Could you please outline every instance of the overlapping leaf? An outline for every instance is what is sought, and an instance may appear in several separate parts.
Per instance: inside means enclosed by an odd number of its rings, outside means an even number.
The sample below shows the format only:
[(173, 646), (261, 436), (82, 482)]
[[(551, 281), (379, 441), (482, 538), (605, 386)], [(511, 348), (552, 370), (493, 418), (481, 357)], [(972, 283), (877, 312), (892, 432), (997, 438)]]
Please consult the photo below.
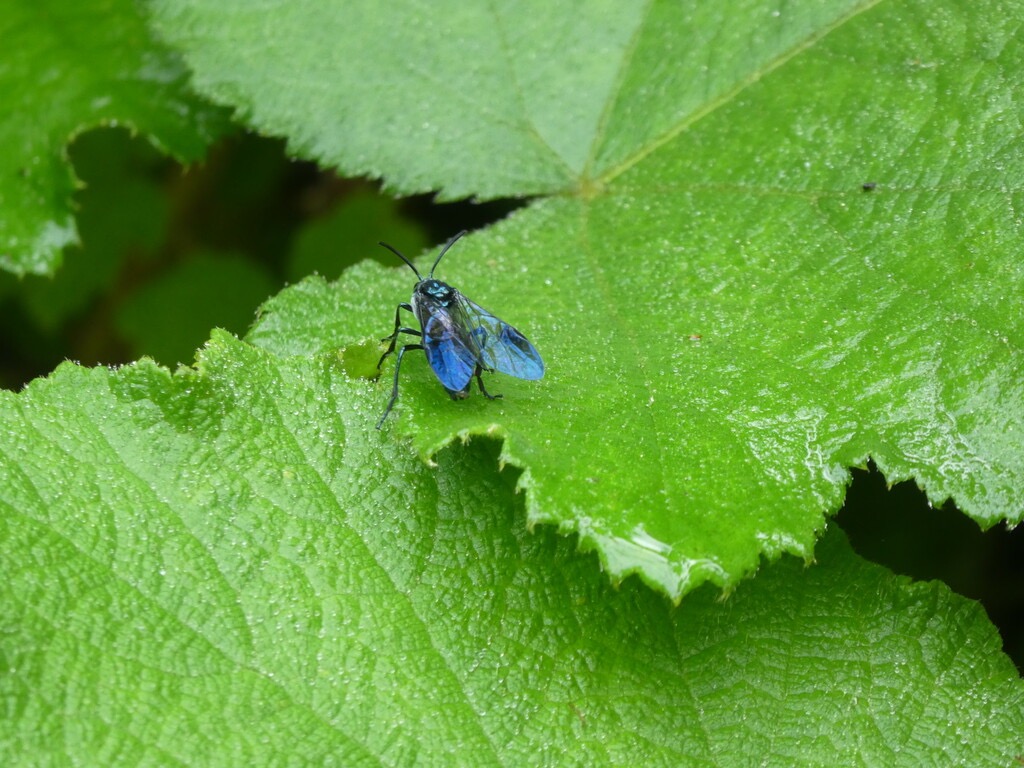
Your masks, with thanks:
[(66, 157), (65, 146), (80, 132), (102, 125), (124, 125), (147, 135), (153, 143), (183, 161), (199, 158), (210, 141), (227, 127), (226, 113), (201, 102), (187, 88), (187, 75), (179, 58), (153, 40), (132, 0), (75, 2), (17, 0), (5, 3), (0, 22), (4, 50), (0, 73), (0, 100), (5, 108), (0, 124), (0, 267), (17, 274), (51, 273), (60, 262), (62, 248), (76, 240), (71, 201), (75, 181)]
[[(615, 577), (635, 572), (676, 599), (706, 579), (728, 588), (766, 556), (788, 551), (809, 557), (816, 534), (842, 498), (848, 467), (872, 457), (891, 480), (915, 477), (936, 504), (950, 497), (982, 524), (1021, 520), (1024, 461), (1018, 438), (1024, 428), (1020, 240), (1021, 111), (1018, 83), (1024, 71), (1019, 12), (1012, 4), (831, 2), (783, 9), (769, 3), (607, 5), (562, 12), (543, 6), (404, 5), (384, 11), (374, 4), (215, 3), (162, 0), (155, 5), (159, 27), (184, 50), (203, 91), (240, 109), (255, 126), (288, 135), (295, 150), (350, 173), (379, 175), (398, 192), (438, 189), (445, 196), (552, 193), (489, 233), (460, 242), (438, 275), (528, 334), (546, 358), (549, 373), (540, 385), (505, 379), (492, 383), (505, 401), (450, 403), (421, 363), (410, 363), (393, 428), (429, 455), (459, 435), (491, 431), (505, 438), (504, 458), (526, 469), (529, 519), (577, 532)], [(349, 359), (374, 357), (369, 341), (391, 332), (391, 306), (408, 297), (411, 274), (365, 267), (333, 286), (305, 283), (270, 305), (250, 339), (278, 352), (307, 354), (348, 347)]]
[(982, 610), (937, 584), (914, 585), (856, 557), (839, 534), (826, 538), (811, 569), (792, 559), (773, 567), (724, 604), (706, 588), (677, 608), (636, 583), (614, 590), (575, 544), (548, 531), (527, 533), (511, 477), (496, 473), (493, 443), (441, 451), (435, 471), (364, 426), (379, 407), (376, 388), (349, 377), (334, 356), (284, 359), (217, 333), (196, 369), (170, 373), (146, 361), (117, 371), (66, 366), (19, 394), (0, 393), (0, 615), (1, 699), (0, 752), (7, 764), (367, 764), (424, 765), (821, 764), (1012, 764), (1024, 715), (1024, 689)]

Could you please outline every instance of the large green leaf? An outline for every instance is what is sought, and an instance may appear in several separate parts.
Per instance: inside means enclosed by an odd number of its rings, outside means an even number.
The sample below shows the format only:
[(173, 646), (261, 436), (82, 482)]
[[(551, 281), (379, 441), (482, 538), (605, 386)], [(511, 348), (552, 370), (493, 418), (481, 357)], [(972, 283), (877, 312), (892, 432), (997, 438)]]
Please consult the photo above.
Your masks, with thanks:
[(65, 146), (79, 133), (99, 125), (123, 125), (146, 135), (156, 146), (183, 161), (199, 158), (209, 142), (227, 127), (226, 113), (202, 103), (187, 89), (187, 75), (179, 58), (151, 39), (133, 0), (92, 0), (70, 3), (59, 0), (15, 0), (5, 3), (0, 18), (0, 36), (4, 49), (0, 72), (0, 101), (4, 106), (4, 119), (0, 121), (0, 267), (16, 274), (53, 272), (60, 260), (62, 248), (77, 239), (70, 200), (76, 183), (67, 161)]
[(488, 441), (439, 452), (435, 471), (365, 426), (380, 406), (377, 388), (347, 376), (335, 356), (282, 358), (217, 333), (197, 366), (173, 375), (147, 361), (116, 371), (66, 366), (18, 394), (0, 393), (0, 630), (0, 755), (5, 765), (79, 764), (598, 765), (829, 765), (1012, 764), (1024, 718), (1024, 688), (980, 607), (935, 584), (912, 584), (856, 557), (839, 534), (826, 536), (810, 569), (789, 558), (723, 603), (706, 587), (676, 608), (635, 582), (615, 590), (571, 541), (544, 530), (527, 533), (511, 475), (495, 472), (496, 447)]
[[(850, 467), (872, 456), (891, 481), (916, 478), (936, 504), (950, 497), (983, 526), (1022, 519), (1024, 400), (1020, 176), (1023, 162), (1019, 81), (1024, 74), (1020, 5), (995, 2), (883, 3), (826, 2), (784, 10), (768, 2), (612, 4), (557, 11), (545, 4), (479, 5), (263, 4), (159, 0), (155, 19), (195, 69), (199, 88), (239, 109), (256, 127), (289, 135), (294, 150), (352, 173), (380, 174), (397, 191), (439, 189), (445, 196), (552, 193), (485, 235), (460, 241), (438, 273), (526, 333), (544, 354), (549, 372), (541, 384), (502, 379), (491, 384), (506, 400), (450, 403), (421, 360), (409, 359), (393, 427), (429, 456), (460, 435), (488, 432), (504, 437), (503, 458), (525, 469), (528, 519), (576, 532), (616, 578), (635, 572), (675, 599), (707, 579), (728, 589), (767, 557), (786, 551), (809, 557), (826, 514), (840, 506)], [(412, 273), (365, 266), (331, 286), (311, 281), (279, 296), (249, 339), (279, 353), (312, 354), (347, 346), (349, 362), (376, 356), (366, 343), (391, 331), (393, 304), (408, 298)]]

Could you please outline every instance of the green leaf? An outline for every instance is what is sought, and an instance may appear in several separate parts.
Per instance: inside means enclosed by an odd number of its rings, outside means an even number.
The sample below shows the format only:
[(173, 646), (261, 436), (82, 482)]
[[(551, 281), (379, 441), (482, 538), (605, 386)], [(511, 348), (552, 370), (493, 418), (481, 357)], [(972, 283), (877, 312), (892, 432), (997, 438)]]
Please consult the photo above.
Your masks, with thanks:
[[(562, 11), (544, 6), (485, 7), (451, 3), (383, 9), (372, 3), (275, 5), (273, 41), (265, 37), (265, 6), (160, 0), (155, 15), (162, 31), (182, 48), (204, 93), (233, 104), (260, 130), (288, 133), (295, 150), (351, 173), (383, 174), (389, 187), (406, 193), (434, 187), (446, 196), (552, 193), (481, 236), (463, 239), (438, 271), (440, 276), (524, 332), (540, 348), (549, 369), (543, 383), (494, 378), (503, 402), (450, 402), (421, 359), (408, 358), (393, 426), (428, 457), (461, 435), (488, 433), (504, 438), (503, 461), (525, 468), (528, 519), (578, 533), (616, 580), (634, 572), (675, 599), (707, 580), (729, 590), (766, 557), (792, 552), (809, 559), (826, 514), (840, 506), (850, 468), (873, 458), (891, 482), (914, 477), (936, 505), (950, 498), (983, 526), (1022, 520), (1024, 397), (1020, 176), (1024, 166), (1019, 89), (1024, 59), (1016, 15), (997, 1), (892, 4), (830, 2), (780, 11), (774, 3), (594, 5)], [(335, 287), (309, 281), (271, 301), (249, 339), (281, 354), (310, 354), (346, 348), (346, 360), (371, 358), (373, 340), (392, 331), (392, 306), (409, 297), (410, 273), (366, 266), (349, 271)], [(385, 380), (377, 386), (381, 408), (389, 391)]]
[(183, 161), (200, 158), (209, 142), (228, 128), (226, 113), (199, 101), (187, 88), (187, 75), (180, 59), (151, 38), (133, 0), (90, 0), (73, 3), (17, 0), (6, 3), (0, 18), (0, 39), (4, 40), (5, 66), (0, 67), (0, 96), (7, 118), (0, 123), (0, 267), (16, 274), (52, 274), (60, 263), (61, 249), (77, 240), (70, 201), (76, 184), (64, 148), (79, 133), (99, 125), (123, 125), (146, 135), (155, 146)]
[(334, 356), (281, 358), (217, 332), (194, 370), (166, 371), (146, 361), (115, 371), (64, 366), (19, 394), (0, 393), (0, 617), (1, 753), (23, 764), (467, 764), (478, 765), (567, 764), (1010, 764), (1020, 749), (1024, 688), (981, 609), (937, 584), (914, 584), (858, 559), (837, 532), (826, 536), (810, 569), (791, 558), (775, 565), (724, 603), (707, 587), (676, 608), (635, 582), (614, 590), (572, 543), (548, 530), (527, 533), (512, 474), (495, 472), (496, 446), (487, 440), (440, 452), (433, 470), (366, 426), (380, 406), (376, 388), (344, 375)]

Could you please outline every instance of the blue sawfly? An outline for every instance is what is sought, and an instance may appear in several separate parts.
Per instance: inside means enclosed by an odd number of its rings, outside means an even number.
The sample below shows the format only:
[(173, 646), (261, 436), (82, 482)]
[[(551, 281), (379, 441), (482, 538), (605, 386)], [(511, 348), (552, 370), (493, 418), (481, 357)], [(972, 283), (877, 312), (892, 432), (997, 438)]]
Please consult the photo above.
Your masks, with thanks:
[[(422, 342), (405, 344), (397, 350), (392, 392), (386, 407), (375, 427), (379, 430), (394, 406), (398, 393), (400, 367), (404, 354), (411, 350), (423, 350), (434, 373), (452, 399), (468, 398), (471, 381), (475, 377), (481, 393), (491, 400), (502, 397), (488, 393), (481, 377), (481, 373), (496, 371), (527, 380), (538, 380), (544, 375), (544, 363), (534, 346), (516, 329), (473, 302), (452, 286), (433, 277), (434, 271), (451, 246), (465, 234), (463, 229), (445, 244), (426, 278), (421, 275), (413, 263), (393, 247), (383, 242), (378, 243), (396, 255), (413, 270), (417, 277), (410, 303), (401, 303), (396, 306), (394, 332), (380, 341), (391, 343), (378, 362), (378, 371), (385, 359), (394, 352), (400, 334), (418, 337)], [(419, 330), (402, 325), (401, 310), (411, 312), (420, 324)]]

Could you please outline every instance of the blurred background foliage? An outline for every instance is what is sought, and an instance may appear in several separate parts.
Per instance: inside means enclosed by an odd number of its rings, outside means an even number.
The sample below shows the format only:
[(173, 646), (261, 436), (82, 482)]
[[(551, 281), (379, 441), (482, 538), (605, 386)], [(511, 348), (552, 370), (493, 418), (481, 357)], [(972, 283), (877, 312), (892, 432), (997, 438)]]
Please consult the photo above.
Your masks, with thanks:
[[(288, 159), (283, 142), (240, 132), (214, 146), (203, 164), (185, 169), (163, 156), (143, 140), (122, 129), (99, 129), (79, 135), (68, 151), (82, 186), (76, 196), (81, 244), (67, 250), (56, 278), (0, 276), (0, 386), (16, 391), (33, 378), (46, 375), (66, 358), (87, 365), (119, 365), (146, 355), (171, 368), (190, 363), (215, 326), (243, 336), (262, 302), (286, 285), (316, 272), (330, 281), (360, 259), (371, 258), (396, 267), (396, 258), (376, 244), (383, 239), (411, 257), (464, 229), (476, 230), (509, 214), (523, 201), (437, 204), (428, 195), (397, 200), (380, 193), (378, 184), (364, 180), (342, 179), (311, 164)], [(884, 477), (871, 465), (853, 471), (853, 480), (837, 520), (860, 555), (916, 579), (941, 579), (962, 595), (981, 601), (1002, 633), (1007, 652), (1024, 671), (1024, 532), (997, 527), (984, 533), (950, 504), (934, 509), (913, 482), (888, 488)], [(381, 336), (390, 331), (393, 307), (383, 307)]]
[(54, 278), (0, 274), (0, 319), (9, 330), (0, 349), (0, 385), (14, 390), (68, 358), (86, 365), (126, 363), (146, 355), (165, 365), (190, 364), (214, 326), (243, 336), (261, 303), (284, 286), (315, 272), (330, 280), (361, 259), (372, 258), (394, 267), (397, 259), (376, 244), (384, 239), (411, 257), (462, 228), (474, 229), (507, 215), (518, 203), (434, 205), (428, 195), (398, 200), (380, 194), (377, 183), (340, 178), (309, 163), (289, 160), (282, 141), (238, 133), (212, 148), (204, 164), (185, 169), (124, 129), (100, 129), (81, 134), (69, 148), (69, 156), (83, 185), (75, 199), (81, 244), (66, 250), (63, 264)]

